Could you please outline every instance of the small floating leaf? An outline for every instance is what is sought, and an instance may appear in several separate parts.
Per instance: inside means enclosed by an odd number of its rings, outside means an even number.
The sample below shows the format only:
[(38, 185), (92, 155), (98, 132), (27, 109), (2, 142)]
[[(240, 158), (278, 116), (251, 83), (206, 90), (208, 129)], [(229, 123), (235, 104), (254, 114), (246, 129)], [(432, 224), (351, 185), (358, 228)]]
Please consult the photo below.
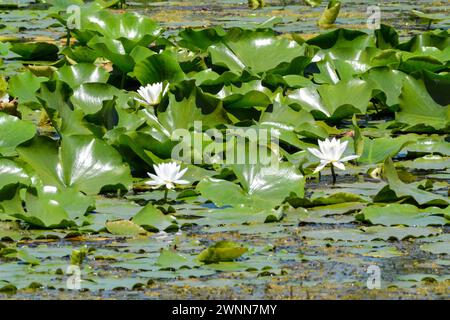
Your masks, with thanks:
[(198, 255), (197, 259), (202, 262), (207, 263), (214, 263), (232, 261), (238, 258), (248, 251), (248, 249), (236, 243), (228, 241), (220, 241), (212, 246), (204, 250)]

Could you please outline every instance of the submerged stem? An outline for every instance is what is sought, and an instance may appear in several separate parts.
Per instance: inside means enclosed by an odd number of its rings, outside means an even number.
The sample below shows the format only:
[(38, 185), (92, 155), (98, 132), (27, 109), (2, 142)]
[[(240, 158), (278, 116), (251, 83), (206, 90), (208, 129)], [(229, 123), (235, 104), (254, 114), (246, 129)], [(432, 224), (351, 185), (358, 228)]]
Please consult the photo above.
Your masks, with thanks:
[(119, 88), (123, 89), (125, 85), (126, 75), (125, 73), (122, 73), (121, 84), (120, 86), (122, 86)]
[(337, 183), (336, 182), (336, 175), (335, 171), (334, 166), (335, 165), (331, 164), (331, 171), (333, 179), (333, 184)]

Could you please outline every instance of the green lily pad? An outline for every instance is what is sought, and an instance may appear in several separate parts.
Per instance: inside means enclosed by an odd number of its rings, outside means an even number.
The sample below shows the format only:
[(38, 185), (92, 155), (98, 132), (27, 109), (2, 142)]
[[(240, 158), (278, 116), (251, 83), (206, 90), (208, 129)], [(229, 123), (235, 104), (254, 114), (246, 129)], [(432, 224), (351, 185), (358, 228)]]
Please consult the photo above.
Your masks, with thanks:
[(442, 129), (449, 125), (450, 113), (450, 106), (442, 106), (436, 103), (428, 93), (422, 81), (410, 77), (406, 77), (403, 85), (402, 92), (400, 96), (400, 111), (396, 113), (396, 120), (407, 124), (411, 126), (416, 125), (423, 125), (430, 126), (436, 129)]
[(425, 251), (430, 252), (434, 254), (443, 254), (450, 255), (450, 243), (448, 242), (434, 242), (436, 243), (431, 243), (422, 245), (420, 248)]
[(389, 183), (389, 185), (382, 189), (378, 195), (379, 195), (386, 191), (386, 189), (390, 189), (395, 193), (397, 197), (411, 197), (420, 204), (448, 204), (448, 198), (445, 197), (438, 194), (436, 194), (420, 189), (414, 184), (407, 184), (403, 182), (399, 179), (398, 174), (393, 164), (392, 159), (388, 158), (384, 163), (384, 166), (386, 177)]
[(87, 194), (97, 194), (103, 186), (119, 184), (127, 188), (131, 185), (131, 179), (128, 166), (122, 163), (121, 157), (116, 150), (101, 140), (90, 136), (67, 136), (62, 139), (61, 147), (57, 148), (56, 144), (49, 140), (42, 137), (34, 139), (31, 144), (18, 148), (18, 152), (22, 159), (26, 160), (33, 168), (45, 184), (65, 188), (71, 187)]
[(443, 231), (437, 228), (425, 227), (392, 227), (375, 226), (359, 229), (332, 229), (328, 230), (306, 231), (302, 233), (303, 237), (317, 239), (331, 239), (337, 241), (370, 241), (378, 239), (384, 240), (395, 239), (402, 240), (407, 238), (411, 238), (425, 237), (439, 234)]
[(167, 269), (179, 269), (183, 267), (187, 267), (190, 268), (196, 266), (197, 264), (196, 262), (186, 256), (171, 250), (165, 249), (166, 250), (162, 250), (160, 255), (156, 263), (156, 264), (162, 268)]
[(104, 69), (95, 65), (87, 63), (80, 63), (70, 66), (65, 66), (59, 69), (56, 73), (59, 79), (65, 82), (70, 85), (73, 89), (85, 83), (106, 83), (109, 77), (109, 73)]
[(207, 263), (216, 263), (221, 262), (232, 261), (238, 258), (248, 251), (248, 249), (243, 247), (240, 245), (233, 242), (225, 241), (220, 241), (201, 252), (198, 256), (197, 259), (202, 262)]
[(161, 230), (161, 231), (175, 228), (176, 230), (177, 227), (175, 218), (172, 216), (163, 214), (162, 212), (151, 204), (148, 204), (143, 208), (133, 217), (131, 221), (151, 231), (157, 231)]
[(442, 209), (434, 207), (430, 207), (425, 209), (420, 209), (415, 206), (406, 204), (389, 204), (385, 206), (374, 205), (376, 206), (368, 206), (361, 211), (361, 219), (368, 221), (373, 224), (379, 224), (389, 226), (396, 225), (417, 226), (440, 225), (445, 225), (450, 223), (449, 219), (446, 218), (450, 212), (448, 209)]
[(111, 233), (115, 235), (128, 236), (135, 236), (141, 234), (146, 234), (146, 231), (138, 225), (131, 221), (127, 220), (119, 220), (115, 221), (108, 221), (105, 225), (107, 230)]

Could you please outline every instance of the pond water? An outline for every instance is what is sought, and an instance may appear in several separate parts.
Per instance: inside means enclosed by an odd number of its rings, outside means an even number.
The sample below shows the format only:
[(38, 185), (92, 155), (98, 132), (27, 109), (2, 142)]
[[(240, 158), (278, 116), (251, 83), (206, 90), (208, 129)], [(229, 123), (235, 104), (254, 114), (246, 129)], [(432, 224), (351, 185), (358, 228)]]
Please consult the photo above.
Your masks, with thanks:
[[(284, 21), (274, 27), (278, 32), (298, 33), (307, 37), (321, 32), (316, 23), (322, 12), (322, 7), (314, 8), (299, 4), (301, 0), (293, 1), (266, 1), (266, 7), (256, 10), (249, 9), (246, 1), (232, 0), (202, 0), (198, 1), (137, 1), (127, 2), (128, 6), (127, 11), (135, 11), (146, 15), (159, 22), (169, 30), (187, 27), (204, 27), (218, 25), (226, 27), (250, 27), (263, 22), (273, 17), (280, 17)], [(419, 24), (409, 18), (409, 12), (413, 9), (425, 11), (429, 13), (439, 13), (444, 14), (449, 12), (450, 6), (448, 1), (423, 0), (417, 1), (402, 0), (396, 1), (378, 0), (358, 1), (342, 0), (342, 8), (335, 25), (341, 27), (365, 30), (368, 16), (367, 8), (372, 5), (379, 5), (381, 12), (381, 22), (395, 27), (400, 30), (403, 37), (417, 33), (426, 29), (426, 25)], [(42, 4), (34, 4), (27, 0), (4, 0), (4, 3), (20, 3), (19, 9), (2, 10), (0, 5), (0, 21), (9, 27), (0, 30), (0, 36), (9, 36), (23, 38), (46, 38), (53, 39), (63, 37), (64, 33), (59, 27), (55, 27), (56, 20), (47, 18)], [(447, 29), (449, 25), (447, 20), (433, 25), (434, 27)]]

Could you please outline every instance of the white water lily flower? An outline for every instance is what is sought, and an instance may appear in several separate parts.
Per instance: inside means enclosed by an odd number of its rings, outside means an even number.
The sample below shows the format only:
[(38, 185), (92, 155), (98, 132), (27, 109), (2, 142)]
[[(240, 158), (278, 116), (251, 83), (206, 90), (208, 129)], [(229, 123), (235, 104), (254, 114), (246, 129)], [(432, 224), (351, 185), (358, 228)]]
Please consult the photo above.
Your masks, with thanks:
[(326, 139), (323, 141), (318, 141), (319, 146), (320, 150), (313, 148), (308, 148), (309, 152), (320, 159), (320, 165), (315, 169), (314, 173), (316, 173), (323, 169), (327, 164), (331, 164), (338, 169), (345, 170), (344, 162), (360, 157), (356, 155), (346, 156), (348, 157), (342, 157), (347, 147), (348, 141), (341, 143), (341, 141), (334, 138), (332, 140)]
[(159, 165), (153, 165), (156, 175), (149, 173), (148, 174), (151, 179), (153, 179), (145, 183), (156, 188), (160, 187), (164, 185), (168, 189), (173, 189), (175, 186), (175, 184), (189, 184), (189, 181), (185, 180), (180, 180), (187, 170), (187, 168), (181, 170), (180, 165), (175, 162), (169, 163), (162, 163)]
[(159, 104), (163, 96), (167, 93), (169, 86), (168, 84), (164, 85), (162, 84), (164, 83), (158, 82), (160, 83), (150, 84), (146, 85), (145, 87), (141, 86), (137, 91), (141, 98), (137, 98), (135, 97), (136, 100), (144, 104), (147, 104), (152, 106), (155, 105)]
[(3, 103), (8, 103), (9, 101), (9, 96), (6, 92), (4, 95), (0, 97), (0, 102)]

